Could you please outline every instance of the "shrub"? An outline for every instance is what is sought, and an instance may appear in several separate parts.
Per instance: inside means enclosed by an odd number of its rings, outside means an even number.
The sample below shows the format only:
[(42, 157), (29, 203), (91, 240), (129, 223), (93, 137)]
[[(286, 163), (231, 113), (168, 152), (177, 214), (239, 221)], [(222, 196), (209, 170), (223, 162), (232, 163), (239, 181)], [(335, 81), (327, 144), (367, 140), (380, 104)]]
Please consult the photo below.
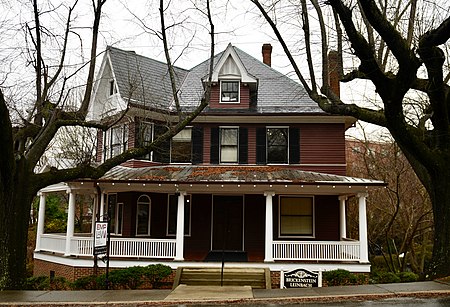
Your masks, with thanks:
[(157, 288), (161, 287), (161, 281), (172, 273), (172, 269), (168, 266), (160, 264), (157, 264), (153, 265), (149, 265), (145, 267), (144, 275), (148, 280), (152, 287), (153, 288)]
[(353, 284), (357, 284), (365, 278), (358, 278), (358, 276), (346, 270), (340, 269), (336, 269), (338, 270), (333, 270), (324, 272), (323, 275), (323, 280), (326, 281), (327, 285), (330, 286), (348, 285)]
[(37, 276), (35, 277), (31, 277), (26, 280), (24, 287), (25, 290), (66, 290), (70, 288), (70, 284), (65, 278), (61, 277), (56, 277), (51, 280), (48, 276)]
[(392, 272), (375, 272), (371, 274), (371, 283), (397, 283), (401, 281), (400, 277), (396, 274)]
[(79, 278), (72, 283), (72, 288), (76, 290), (83, 290), (81, 289), (90, 290), (95, 290), (100, 289), (99, 285), (98, 284), (98, 277), (94, 275), (89, 275), (91, 276), (87, 276)]
[(420, 276), (412, 272), (401, 272), (397, 274), (401, 281), (402, 282), (414, 282), (418, 280)]

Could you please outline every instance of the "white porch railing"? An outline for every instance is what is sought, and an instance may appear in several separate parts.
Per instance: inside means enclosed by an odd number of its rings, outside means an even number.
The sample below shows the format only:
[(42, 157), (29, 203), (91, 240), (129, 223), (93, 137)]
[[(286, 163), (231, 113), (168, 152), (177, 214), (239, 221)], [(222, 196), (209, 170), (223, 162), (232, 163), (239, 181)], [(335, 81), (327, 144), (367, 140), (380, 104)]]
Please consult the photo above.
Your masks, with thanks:
[(321, 242), (313, 241), (310, 242), (306, 241), (274, 241), (272, 246), (273, 248), (273, 260), (313, 260), (336, 261), (360, 261), (360, 243), (357, 241), (319, 241)]
[[(161, 258), (175, 258), (176, 243), (175, 239), (155, 239), (133, 238), (111, 238), (110, 251), (110, 257), (122, 257)], [(70, 254), (76, 256), (93, 256), (93, 238), (89, 236), (75, 236), (71, 238), (70, 250)], [(43, 234), (41, 237), (41, 243), (40, 250), (59, 253), (65, 253), (66, 235), (50, 234)]]

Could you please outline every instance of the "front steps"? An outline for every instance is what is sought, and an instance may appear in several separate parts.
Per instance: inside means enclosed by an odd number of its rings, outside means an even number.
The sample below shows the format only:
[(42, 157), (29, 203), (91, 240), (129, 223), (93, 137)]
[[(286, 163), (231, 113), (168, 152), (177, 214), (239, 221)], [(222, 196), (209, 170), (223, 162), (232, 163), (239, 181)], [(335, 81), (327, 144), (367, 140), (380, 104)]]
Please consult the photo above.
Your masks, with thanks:
[[(270, 270), (267, 268), (229, 268), (225, 267), (223, 273), (223, 286), (251, 286), (252, 288), (267, 289), (271, 288)], [(221, 268), (183, 267), (178, 267), (173, 287), (174, 290), (178, 285), (183, 284), (191, 286), (221, 286)]]

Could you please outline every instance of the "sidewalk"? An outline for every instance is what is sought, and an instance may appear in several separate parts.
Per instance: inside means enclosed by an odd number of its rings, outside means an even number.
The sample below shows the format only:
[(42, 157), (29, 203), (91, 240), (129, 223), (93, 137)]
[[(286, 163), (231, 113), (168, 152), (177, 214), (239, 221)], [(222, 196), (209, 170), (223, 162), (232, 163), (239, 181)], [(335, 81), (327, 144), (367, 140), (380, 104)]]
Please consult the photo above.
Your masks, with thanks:
[(110, 306), (178, 305), (183, 304), (193, 304), (202, 302), (215, 303), (247, 303), (252, 302), (257, 303), (294, 302), (317, 301), (368, 300), (398, 297), (423, 297), (450, 296), (450, 285), (431, 281), (425, 282), (369, 285), (290, 289), (273, 289), (269, 290), (261, 289), (252, 289), (248, 286), (240, 287), (191, 286), (181, 285), (174, 290), (112, 290), (58, 291), (0, 291), (0, 306)]

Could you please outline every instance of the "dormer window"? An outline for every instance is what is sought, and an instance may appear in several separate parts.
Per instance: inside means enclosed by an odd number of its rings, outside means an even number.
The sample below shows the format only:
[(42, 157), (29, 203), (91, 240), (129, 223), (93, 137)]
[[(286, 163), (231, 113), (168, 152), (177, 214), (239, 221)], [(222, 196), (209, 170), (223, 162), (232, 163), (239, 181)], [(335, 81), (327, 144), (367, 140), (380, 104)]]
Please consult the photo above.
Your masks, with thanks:
[(219, 100), (223, 103), (239, 103), (239, 88), (240, 82), (238, 81), (221, 81), (221, 100)]
[(109, 94), (110, 96), (115, 94), (115, 92), (116, 94), (115, 83), (113, 79), (109, 81)]

